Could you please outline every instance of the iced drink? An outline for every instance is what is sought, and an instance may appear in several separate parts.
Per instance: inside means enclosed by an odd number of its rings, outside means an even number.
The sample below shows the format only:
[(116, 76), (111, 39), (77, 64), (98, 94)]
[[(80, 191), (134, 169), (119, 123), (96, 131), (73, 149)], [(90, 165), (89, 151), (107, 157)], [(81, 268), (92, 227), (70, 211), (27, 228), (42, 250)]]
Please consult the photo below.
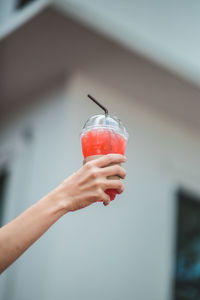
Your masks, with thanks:
[[(88, 119), (82, 131), (81, 136), (82, 150), (85, 161), (96, 158), (96, 155), (100, 156), (105, 155), (111, 153), (116, 153), (124, 155), (127, 141), (128, 135), (125, 128), (121, 122), (117, 117), (113, 117), (102, 115), (95, 115)], [(109, 195), (111, 200), (115, 200), (114, 199), (117, 193), (116, 189), (109, 189), (104, 191)], [(115, 176), (111, 179), (119, 179), (119, 177)]]

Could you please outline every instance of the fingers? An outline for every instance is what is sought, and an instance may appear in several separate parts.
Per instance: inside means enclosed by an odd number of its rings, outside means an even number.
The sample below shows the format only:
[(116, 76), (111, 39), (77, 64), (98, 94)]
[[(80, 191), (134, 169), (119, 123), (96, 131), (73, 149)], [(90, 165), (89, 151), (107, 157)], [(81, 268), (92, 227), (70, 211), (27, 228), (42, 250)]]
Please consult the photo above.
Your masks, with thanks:
[(104, 191), (108, 189), (114, 189), (120, 194), (124, 191), (124, 187), (121, 181), (117, 180), (109, 179), (109, 177), (113, 175), (117, 175), (123, 179), (125, 178), (126, 172), (124, 168), (122, 168), (120, 164), (126, 162), (126, 158), (122, 155), (118, 154), (109, 154), (101, 157), (92, 161), (86, 163), (81, 170), (81, 184), (82, 190), (87, 189), (91, 191), (92, 199), (96, 201), (102, 201), (105, 206), (109, 205), (110, 201), (110, 197)]
[(102, 168), (107, 166), (111, 164), (117, 164), (126, 162), (126, 157), (120, 154), (109, 154), (105, 155), (97, 159), (92, 162), (95, 166)]
[[(108, 183), (104, 185), (108, 186), (105, 188), (108, 189), (116, 189), (118, 193), (119, 194), (120, 194), (124, 191), (124, 187), (121, 181), (119, 180), (107, 180)], [(110, 196), (105, 193), (104, 194), (104, 198), (102, 199), (104, 206), (106, 206), (110, 204), (111, 200), (110, 201)]]
[(124, 186), (122, 182), (123, 181), (117, 180), (112, 180), (108, 179), (104, 181), (102, 185), (103, 186), (103, 190), (112, 189), (113, 189), (117, 190), (118, 194), (121, 194), (124, 190)]
[(104, 206), (106, 206), (110, 204), (111, 200), (110, 201), (110, 196), (104, 193), (105, 195), (103, 201)]
[(114, 166), (110, 166), (103, 168), (100, 169), (101, 174), (105, 177), (114, 176), (112, 175), (117, 175), (123, 179), (126, 177), (126, 170), (120, 166), (118, 165), (112, 165)]

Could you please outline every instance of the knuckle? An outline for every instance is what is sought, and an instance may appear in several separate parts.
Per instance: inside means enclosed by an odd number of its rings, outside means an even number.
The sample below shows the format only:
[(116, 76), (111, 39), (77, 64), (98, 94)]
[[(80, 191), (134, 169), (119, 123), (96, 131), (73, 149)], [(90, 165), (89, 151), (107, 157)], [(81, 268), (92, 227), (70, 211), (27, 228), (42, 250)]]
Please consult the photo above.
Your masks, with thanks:
[(93, 162), (91, 160), (89, 163), (88, 161), (85, 165), (85, 167), (89, 170), (93, 168)]
[(116, 172), (119, 174), (122, 174), (123, 173), (122, 169), (119, 165), (115, 165), (117, 166), (114, 168), (116, 168)]
[(104, 193), (101, 188), (98, 188), (97, 195), (98, 193), (99, 197), (103, 198), (104, 197)]
[(92, 169), (91, 167), (91, 174), (90, 175), (92, 179), (97, 179), (99, 174), (98, 175), (98, 170), (97, 169), (93, 167)]
[(126, 171), (123, 167), (122, 169), (122, 178), (125, 178), (126, 176)]
[(126, 173), (125, 169), (120, 166), (121, 165), (116, 165), (115, 168), (115, 173), (119, 175), (120, 177), (124, 179), (126, 177)]
[(111, 153), (106, 155), (107, 163), (110, 164), (118, 162), (121, 162), (123, 158), (123, 155), (115, 153)]
[(121, 187), (120, 188), (122, 193), (124, 190), (124, 186), (121, 182)]
[(99, 188), (98, 188), (95, 193), (94, 199), (95, 198), (97, 200), (101, 200), (103, 197), (103, 193), (101, 189)]
[(122, 193), (124, 190), (124, 186), (122, 182), (120, 181), (119, 180), (118, 187), (119, 191)]
[(97, 189), (98, 189), (100, 184), (99, 185), (99, 181), (95, 178), (93, 182), (93, 187)]

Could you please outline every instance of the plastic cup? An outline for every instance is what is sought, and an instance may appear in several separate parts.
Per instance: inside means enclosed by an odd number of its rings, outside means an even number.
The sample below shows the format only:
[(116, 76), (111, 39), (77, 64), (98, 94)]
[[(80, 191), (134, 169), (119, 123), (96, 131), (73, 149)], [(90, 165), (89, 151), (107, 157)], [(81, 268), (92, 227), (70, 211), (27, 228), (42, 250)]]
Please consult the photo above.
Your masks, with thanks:
[[(84, 158), (84, 164), (88, 161), (107, 154), (112, 153), (116, 153), (124, 155), (128, 138), (128, 134), (125, 127), (120, 120), (116, 117), (112, 117), (108, 115), (100, 114), (102, 115), (95, 115), (89, 118), (85, 124), (82, 130), (81, 134), (81, 138), (82, 150)], [(109, 189), (105, 191), (109, 196), (111, 200), (114, 200), (118, 190), (113, 189)], [(119, 176), (112, 176), (108, 179), (120, 179)]]

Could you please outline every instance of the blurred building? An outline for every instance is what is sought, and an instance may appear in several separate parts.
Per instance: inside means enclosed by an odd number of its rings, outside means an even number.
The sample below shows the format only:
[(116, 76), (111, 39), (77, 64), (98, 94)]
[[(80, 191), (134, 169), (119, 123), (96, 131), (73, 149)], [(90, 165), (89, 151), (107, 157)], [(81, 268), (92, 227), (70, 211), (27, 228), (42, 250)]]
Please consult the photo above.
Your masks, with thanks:
[(43, 0), (21, 1), (8, 0), (0, 2), (0, 196), (0, 224), (4, 225), (56, 186), (66, 177), (77, 170), (83, 164), (79, 133), (88, 116), (101, 111), (85, 97), (89, 92), (106, 105), (111, 113), (120, 117), (128, 129), (130, 136), (126, 154), (128, 159), (124, 194), (120, 196), (108, 207), (97, 204), (78, 212), (65, 216), (56, 224), (0, 277), (0, 300), (65, 299), (75, 300), (126, 299), (146, 300), (199, 299), (200, 259), (200, 208), (198, 202), (200, 198), (200, 72), (198, 26), (200, 22), (198, 14), (200, 4), (195, 0), (192, 5), (186, 1), (165, 2), (153, 0), (150, 6), (149, 1), (101, 1), (73, 0), (47, 1)]

